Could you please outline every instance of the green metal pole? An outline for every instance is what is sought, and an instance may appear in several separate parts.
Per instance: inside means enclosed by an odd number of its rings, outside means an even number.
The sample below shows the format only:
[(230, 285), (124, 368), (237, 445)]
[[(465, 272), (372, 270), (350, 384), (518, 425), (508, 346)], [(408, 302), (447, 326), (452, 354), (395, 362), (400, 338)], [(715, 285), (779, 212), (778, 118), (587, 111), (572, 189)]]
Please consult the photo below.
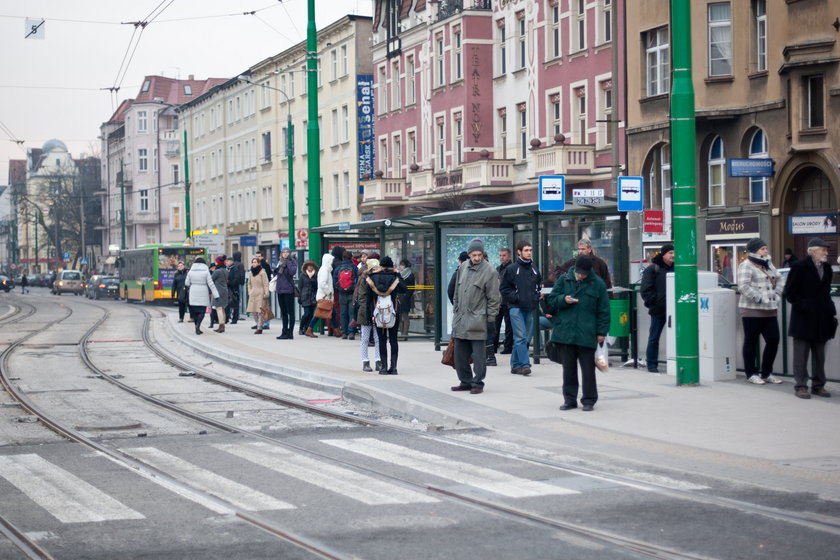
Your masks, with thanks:
[(320, 136), (318, 120), (318, 76), (317, 53), (317, 30), (315, 20), (315, 0), (308, 0), (307, 53), (308, 106), (307, 147), (308, 177), (308, 195), (307, 206), (308, 210), (309, 248), (310, 259), (320, 262), (321, 252), (321, 238), (313, 231), (321, 225), (320, 174)]
[(39, 267), (39, 254), (38, 231), (38, 217), (36, 214), (35, 219), (35, 268), (36, 269), (29, 272), (40, 272)]
[(124, 250), (127, 248), (126, 242), (125, 211), (125, 200), (124, 177), (123, 159), (120, 159), (120, 188), (121, 210), (120, 214), (121, 234), (121, 249)]
[[(288, 220), (289, 242), (289, 247), (291, 251), (295, 251), (296, 236), (295, 235), (295, 217), (294, 184), (293, 159), (294, 154), (293, 141), (293, 128), (290, 107), (287, 119), (287, 156), (288, 178)], [(290, 104), (287, 99), (287, 106)]]
[(186, 239), (191, 239), (191, 225), (190, 202), (190, 191), (189, 170), (188, 155), (187, 132), (186, 127), (183, 134), (184, 150), (184, 169), (185, 191), (185, 215)]
[(677, 368), (676, 377), (677, 385), (699, 384), (698, 300), (697, 290), (696, 187), (696, 134), (695, 111), (691, 56), (691, 0), (671, 0), (671, 37), (673, 48), (673, 74), (671, 100), (671, 123), (673, 195), (672, 209), (675, 247), (676, 355)]

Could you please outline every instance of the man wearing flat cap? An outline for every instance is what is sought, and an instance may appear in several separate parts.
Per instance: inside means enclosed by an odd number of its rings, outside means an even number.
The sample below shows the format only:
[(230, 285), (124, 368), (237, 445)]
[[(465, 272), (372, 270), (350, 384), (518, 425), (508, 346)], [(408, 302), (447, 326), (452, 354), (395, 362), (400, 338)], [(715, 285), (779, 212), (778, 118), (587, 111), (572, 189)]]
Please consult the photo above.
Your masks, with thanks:
[(666, 317), (666, 273), (674, 271), (674, 245), (665, 243), (661, 248), (659, 253), (651, 259), (651, 263), (643, 272), (640, 288), (641, 296), (650, 316), (650, 325), (646, 356), (646, 362), (649, 373), (659, 373), (658, 366), (659, 340), (665, 325)]
[[(793, 338), (793, 370), (795, 385), (795, 395), (800, 398), (810, 399), (812, 395), (823, 397), (831, 397), (830, 393), (824, 388), (826, 381), (825, 368), (825, 342), (834, 337), (837, 326), (836, 310), (830, 295), (833, 270), (828, 262), (828, 244), (820, 238), (813, 238), (808, 243), (807, 256), (791, 265), (783, 294), (786, 299), (791, 305), (791, 314), (788, 335)], [(812, 368), (810, 394), (808, 388), (808, 354), (812, 354), (811, 364)]]
[[(456, 274), (453, 305), (452, 341), (455, 345), (454, 354), (455, 367), (460, 384), (451, 388), (454, 391), (468, 391), (472, 394), (479, 394), (483, 392), (486, 364), (485, 342), (487, 337), (487, 324), (494, 321), (498, 313), (501, 301), (498, 272), (484, 259), (484, 245), (481, 239), (473, 239), (467, 248), (468, 260), (461, 264)], [(473, 362), (473, 368), (469, 367), (471, 357)]]

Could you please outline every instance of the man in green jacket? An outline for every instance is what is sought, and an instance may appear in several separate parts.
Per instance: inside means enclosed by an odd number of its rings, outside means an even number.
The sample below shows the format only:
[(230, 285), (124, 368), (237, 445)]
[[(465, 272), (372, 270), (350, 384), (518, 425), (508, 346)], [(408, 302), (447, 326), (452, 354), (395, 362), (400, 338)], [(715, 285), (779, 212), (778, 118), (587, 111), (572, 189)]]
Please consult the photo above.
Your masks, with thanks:
[[(463, 262), (456, 273), (452, 330), (452, 340), (455, 345), (454, 354), (455, 368), (461, 384), (450, 388), (454, 391), (468, 391), (472, 394), (479, 394), (483, 392), (486, 364), (485, 342), (487, 337), (487, 324), (494, 322), (500, 306), (501, 298), (498, 272), (485, 260), (484, 243), (479, 239), (473, 239), (468, 246), (468, 260)], [(470, 368), (470, 357), (473, 361), (473, 369)]]
[(592, 411), (598, 397), (595, 373), (595, 347), (603, 342), (608, 332), (610, 320), (609, 300), (605, 282), (596, 274), (592, 274), (592, 259), (587, 255), (580, 255), (572, 269), (563, 276), (559, 277), (549, 297), (549, 307), (556, 311), (551, 341), (559, 345), (563, 377), (564, 403), (559, 410), (568, 410), (576, 408), (579, 387), (577, 365), (580, 364), (583, 391), (581, 401), (583, 411)]

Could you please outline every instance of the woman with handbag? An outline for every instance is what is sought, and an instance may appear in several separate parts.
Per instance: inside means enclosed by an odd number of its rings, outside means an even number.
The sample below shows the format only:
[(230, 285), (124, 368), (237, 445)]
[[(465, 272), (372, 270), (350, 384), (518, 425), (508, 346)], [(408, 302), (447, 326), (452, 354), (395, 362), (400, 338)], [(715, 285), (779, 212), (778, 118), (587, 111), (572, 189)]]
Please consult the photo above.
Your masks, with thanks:
[(265, 270), (261, 265), (259, 259), (253, 258), (251, 261), (250, 276), (247, 283), (248, 293), (248, 302), (246, 312), (250, 313), (256, 324), (255, 334), (262, 334), (264, 321), (270, 320), (262, 316), (263, 309), (268, 309), (269, 283)]
[(295, 295), (295, 277), (297, 274), (297, 264), (288, 247), (284, 247), (281, 252), (279, 261), (274, 273), (272, 280), (275, 281), (275, 291), (283, 326), (281, 334), (275, 338), (282, 340), (287, 339), (293, 339), (293, 332), (295, 321), (294, 299)]
[(303, 310), (303, 314), (301, 318), (300, 325), (299, 334), (315, 337), (317, 336), (313, 334), (309, 335), (307, 331), (314, 316), (316, 302), (318, 265), (313, 261), (306, 259), (301, 268), (301, 272), (298, 282), (298, 301)]
[(334, 257), (331, 253), (325, 253), (322, 258), (322, 266), (318, 269), (317, 278), (316, 307), (315, 313), (305, 334), (309, 337), (316, 337), (313, 332), (319, 318), (330, 321), (333, 331), (336, 336), (341, 336), (335, 316), (333, 307), (334, 301), (334, 290), (332, 272)]

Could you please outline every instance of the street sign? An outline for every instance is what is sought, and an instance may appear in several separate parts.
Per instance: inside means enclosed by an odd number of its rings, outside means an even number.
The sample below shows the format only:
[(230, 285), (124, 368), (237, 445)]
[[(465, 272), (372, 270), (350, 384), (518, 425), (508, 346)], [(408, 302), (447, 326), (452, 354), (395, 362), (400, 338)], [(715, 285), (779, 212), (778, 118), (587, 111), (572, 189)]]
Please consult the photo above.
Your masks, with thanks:
[(728, 160), (728, 177), (774, 177), (774, 160), (767, 158), (733, 158)]
[(209, 255), (219, 255), (224, 254), (225, 238), (225, 234), (211, 234), (200, 234), (192, 236), (193, 246), (200, 247), (207, 249)]
[(604, 191), (603, 189), (572, 189), (573, 199), (573, 204), (577, 206), (596, 206), (603, 203)]
[(70, 260), (70, 252), (63, 252), (63, 259), (65, 262), (69, 262)]
[(84, 265), (88, 264), (88, 259), (84, 257), (83, 257), (79, 259), (79, 263), (82, 265)]
[(565, 176), (560, 175), (556, 176), (539, 176), (539, 211), (565, 211)]
[(643, 211), (644, 185), (644, 179), (641, 177), (618, 177), (618, 210), (627, 212), (634, 211), (638, 212)]
[(348, 231), (350, 228), (350, 223), (346, 221), (344, 221), (338, 223), (338, 227), (340, 231)]
[(645, 210), (643, 213), (643, 233), (665, 233), (664, 224), (664, 210)]
[(254, 235), (247, 236), (240, 236), (240, 246), (248, 246), (255, 247), (257, 243), (257, 237)]

